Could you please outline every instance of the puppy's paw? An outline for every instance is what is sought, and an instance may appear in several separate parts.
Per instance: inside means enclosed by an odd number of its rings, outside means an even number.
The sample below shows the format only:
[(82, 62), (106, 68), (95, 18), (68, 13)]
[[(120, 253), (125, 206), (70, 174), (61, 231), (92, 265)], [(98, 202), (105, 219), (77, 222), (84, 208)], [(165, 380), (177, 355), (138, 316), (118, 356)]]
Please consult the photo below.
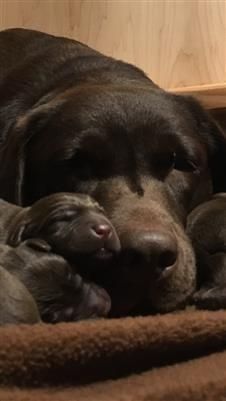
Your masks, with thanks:
[(89, 317), (92, 318), (105, 317), (109, 314), (111, 307), (111, 299), (106, 290), (93, 283), (89, 283), (88, 285), (89, 287), (87, 295), (86, 304), (86, 312), (84, 309), (84, 313), (87, 314), (91, 313)]
[(110, 297), (106, 291), (102, 288), (93, 283), (84, 282), (80, 276), (77, 273), (74, 277), (75, 286), (74, 289), (74, 301), (70, 300), (70, 302), (66, 304), (56, 308), (55, 305), (51, 305), (48, 311), (48, 315), (43, 318), (43, 320), (53, 323), (63, 322), (70, 321), (77, 321), (90, 319), (103, 318), (107, 316), (111, 308), (111, 301)]

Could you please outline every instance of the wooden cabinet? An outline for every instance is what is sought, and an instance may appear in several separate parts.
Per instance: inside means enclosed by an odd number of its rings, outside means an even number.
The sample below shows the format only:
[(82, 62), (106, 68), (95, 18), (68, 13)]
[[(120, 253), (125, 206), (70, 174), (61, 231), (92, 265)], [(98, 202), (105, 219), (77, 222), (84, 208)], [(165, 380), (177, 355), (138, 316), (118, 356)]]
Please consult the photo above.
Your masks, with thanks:
[(138, 65), (157, 83), (166, 89), (182, 92), (195, 93), (209, 107), (226, 106), (226, 0), (220, 0), (59, 0), (0, 0), (0, 28), (17, 27), (32, 28), (77, 39), (105, 53)]

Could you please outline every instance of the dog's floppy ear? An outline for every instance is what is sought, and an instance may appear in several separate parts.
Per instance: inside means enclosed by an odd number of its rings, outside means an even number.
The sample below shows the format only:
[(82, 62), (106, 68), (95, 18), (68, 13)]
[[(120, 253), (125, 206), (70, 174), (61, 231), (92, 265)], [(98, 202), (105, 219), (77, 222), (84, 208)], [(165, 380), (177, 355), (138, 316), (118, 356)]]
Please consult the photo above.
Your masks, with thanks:
[(210, 165), (212, 173), (213, 185), (213, 189), (214, 193), (221, 192), (226, 192), (226, 135), (224, 132), (216, 122), (212, 120), (211, 125), (211, 130), (214, 140), (214, 148), (210, 162)]
[(221, 113), (217, 112), (210, 111), (210, 117), (212, 125), (212, 134), (214, 138), (214, 149), (211, 168), (212, 166), (214, 188), (214, 192), (226, 192), (226, 123), (226, 107), (225, 110), (221, 110)]
[(198, 130), (201, 140), (207, 148), (207, 153), (209, 162), (209, 166), (212, 174), (213, 190), (214, 193), (219, 192), (226, 192), (226, 134), (217, 122), (209, 112), (205, 110), (197, 100), (190, 96), (183, 96), (183, 98), (189, 108), (192, 115), (195, 119), (196, 123), (196, 127)]
[(63, 102), (52, 101), (51, 102), (38, 104), (26, 113), (18, 118), (8, 131), (5, 142), (1, 145), (0, 156), (0, 197), (8, 201), (23, 206), (23, 188), (25, 184), (26, 150), (27, 145), (34, 135), (36, 135), (44, 126), (52, 115), (56, 113), (58, 108), (57, 106)]

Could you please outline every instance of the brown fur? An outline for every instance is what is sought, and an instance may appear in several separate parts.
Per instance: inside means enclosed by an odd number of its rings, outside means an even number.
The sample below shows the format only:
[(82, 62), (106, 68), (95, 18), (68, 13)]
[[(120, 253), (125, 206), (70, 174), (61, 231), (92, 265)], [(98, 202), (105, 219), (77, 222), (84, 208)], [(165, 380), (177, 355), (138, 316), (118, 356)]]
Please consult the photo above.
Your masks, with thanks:
[[(18, 278), (31, 293), (37, 303), (42, 319), (53, 322), (65, 320), (76, 320), (93, 317), (102, 317), (107, 315), (110, 309), (110, 298), (106, 292), (93, 283), (84, 282), (78, 274), (79, 267), (82, 272), (84, 261), (90, 265), (90, 269), (95, 268), (97, 261), (107, 256), (108, 261), (120, 248), (119, 239), (110, 221), (105, 217), (103, 209), (87, 195), (63, 193), (46, 196), (29, 207), (23, 208), (1, 200), (0, 205), (0, 238), (2, 243), (10, 245), (17, 248), (14, 248), (4, 245), (0, 246), (0, 254), (2, 266), (14, 276), (3, 291), (5, 301), (4, 308), (0, 307), (0, 322), (7, 320), (7, 310), (8, 312), (8, 319), (17, 323), (22, 322), (22, 316), (28, 316), (26, 311), (31, 303), (26, 292), (23, 294), (20, 284), (17, 291), (20, 295), (21, 314), (17, 311), (20, 309), (15, 307), (14, 320), (12, 316), (13, 304), (10, 300), (11, 289), (10, 282), (15, 289)], [(94, 228), (101, 225), (109, 228), (109, 234), (107, 238), (95, 235)], [(71, 260), (71, 267), (67, 261), (53, 252), (61, 255)], [(48, 243), (36, 239), (37, 237), (47, 241)], [(28, 244), (23, 242), (29, 238)], [(27, 317), (27, 322), (33, 320)], [(5, 280), (4, 272), (1, 277)]]
[[(0, 323), (4, 323), (8, 322), (15, 323), (34, 323), (37, 319), (38, 313), (35, 304), (36, 303), (42, 320), (55, 323), (61, 321), (73, 321), (90, 318), (105, 317), (109, 312), (111, 303), (108, 294), (104, 290), (93, 284), (85, 282), (61, 256), (53, 254), (49, 245), (42, 240), (32, 239), (22, 243), (17, 247), (13, 248), (6, 245), (0, 245), (0, 257), (4, 269), (0, 271), (0, 283), (5, 283), (7, 278), (7, 287), (1, 287), (1, 299), (5, 300), (0, 309)], [(13, 298), (13, 292), (14, 290), (15, 298)]]
[(0, 306), (0, 325), (7, 324), (23, 323), (30, 324), (40, 322), (40, 315), (36, 304), (31, 294), (21, 281), (17, 279), (15, 275), (8, 272), (5, 268), (5, 258), (2, 262), (4, 263), (4, 267), (0, 266)]
[(197, 205), (209, 198), (212, 192), (225, 190), (225, 181), (220, 173), (226, 169), (226, 144), (224, 135), (212, 119), (194, 99), (168, 93), (159, 88), (138, 68), (103, 55), (76, 41), (32, 31), (16, 29), (0, 32), (0, 57), (2, 61), (0, 68), (0, 128), (2, 145), (0, 151), (0, 194), (6, 200), (26, 206), (51, 193), (65, 191), (89, 194), (102, 205), (118, 234), (122, 247), (118, 260), (92, 277), (96, 282), (106, 287), (112, 296), (112, 315), (128, 314), (144, 299), (154, 311), (166, 311), (177, 308), (187, 300), (195, 289), (195, 262), (191, 245), (184, 231), (187, 215)]
[(198, 284), (199, 288), (198, 292), (194, 295), (194, 301), (197, 307), (205, 309), (217, 309), (226, 308), (226, 193), (221, 193), (216, 195), (210, 200), (202, 204), (192, 211), (188, 218), (187, 231), (192, 240), (193, 245), (196, 252), (197, 258), (199, 277)]
[[(57, 193), (45, 197), (34, 203), (32, 206), (24, 208), (17, 206), (3, 200), (0, 201), (0, 236), (1, 242), (14, 246), (29, 238), (40, 238), (48, 242), (54, 252), (72, 260), (72, 262), (78, 262), (79, 256), (83, 255), (94, 259), (98, 258), (100, 250), (108, 252), (110, 257), (120, 251), (120, 242), (114, 227), (106, 216), (104, 210), (98, 204), (87, 195), (68, 193)], [(100, 226), (104, 226), (108, 228), (109, 232), (106, 238), (97, 235), (95, 231)]]

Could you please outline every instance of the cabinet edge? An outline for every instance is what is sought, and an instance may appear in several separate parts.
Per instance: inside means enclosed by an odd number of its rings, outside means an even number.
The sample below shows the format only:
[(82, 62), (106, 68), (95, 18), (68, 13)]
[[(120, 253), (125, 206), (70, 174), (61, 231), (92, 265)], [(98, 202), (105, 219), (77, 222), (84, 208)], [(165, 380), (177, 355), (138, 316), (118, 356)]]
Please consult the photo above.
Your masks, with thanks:
[(178, 94), (187, 95), (191, 95), (195, 97), (202, 103), (205, 108), (211, 109), (226, 108), (226, 83), (222, 83), (224, 84), (217, 84), (197, 86), (178, 88), (171, 88), (167, 90), (169, 91)]

